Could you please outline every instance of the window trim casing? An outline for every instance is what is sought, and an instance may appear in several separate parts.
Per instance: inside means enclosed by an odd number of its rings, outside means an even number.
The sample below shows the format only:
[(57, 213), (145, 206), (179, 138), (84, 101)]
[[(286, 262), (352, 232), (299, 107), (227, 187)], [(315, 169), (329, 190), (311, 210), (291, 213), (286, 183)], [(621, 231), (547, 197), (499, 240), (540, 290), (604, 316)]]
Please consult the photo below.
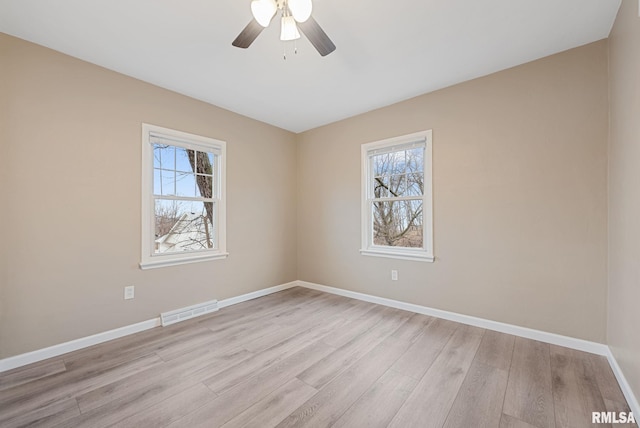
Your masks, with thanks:
[[(432, 130), (425, 130), (419, 132), (364, 144), (361, 145), (361, 247), (360, 251), (361, 255), (398, 259), (431, 262), (435, 260), (433, 249), (433, 213), (432, 140)], [(423, 217), (423, 241), (424, 247), (419, 249), (413, 248), (381, 246), (373, 244), (373, 225), (372, 212), (369, 208), (371, 200), (371, 188), (372, 172), (369, 159), (371, 151), (413, 143), (423, 140), (425, 144), (424, 170)]]
[[(146, 123), (142, 123), (142, 148), (141, 227), (141, 260), (138, 266), (143, 270), (226, 258), (229, 254), (226, 250), (226, 142), (208, 137), (201, 136)], [(177, 140), (185, 145), (194, 148), (206, 149), (218, 152), (217, 169), (215, 173), (216, 190), (220, 193), (213, 204), (219, 205), (216, 209), (216, 248), (182, 253), (153, 254), (153, 241), (155, 225), (155, 211), (151, 209), (154, 202), (153, 177), (153, 152), (151, 140), (152, 135), (164, 136), (168, 138)]]

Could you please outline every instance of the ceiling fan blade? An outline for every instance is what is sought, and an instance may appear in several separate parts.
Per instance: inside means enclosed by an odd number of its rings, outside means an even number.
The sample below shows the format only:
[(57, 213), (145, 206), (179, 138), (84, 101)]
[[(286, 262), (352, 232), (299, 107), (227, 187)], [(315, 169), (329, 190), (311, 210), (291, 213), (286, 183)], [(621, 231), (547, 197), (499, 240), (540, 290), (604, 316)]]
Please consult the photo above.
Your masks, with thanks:
[(325, 56), (333, 52), (336, 48), (335, 44), (331, 40), (324, 31), (314, 19), (313, 17), (309, 17), (308, 20), (302, 23), (298, 23), (298, 26), (312, 44), (317, 50), (321, 56)]
[(232, 43), (233, 46), (245, 49), (248, 48), (263, 30), (264, 28), (253, 18), (249, 23), (236, 38)]

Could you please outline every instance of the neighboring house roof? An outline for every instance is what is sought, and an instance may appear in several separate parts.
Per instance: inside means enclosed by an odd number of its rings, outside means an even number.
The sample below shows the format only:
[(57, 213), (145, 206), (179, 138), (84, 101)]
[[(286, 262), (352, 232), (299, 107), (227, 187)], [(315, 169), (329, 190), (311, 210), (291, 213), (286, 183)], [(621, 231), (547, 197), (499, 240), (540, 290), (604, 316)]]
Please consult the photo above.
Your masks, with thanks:
[(160, 237), (155, 240), (156, 248), (156, 252), (161, 253), (199, 250), (210, 248), (207, 243), (212, 242), (212, 227), (209, 221), (205, 221), (206, 217), (200, 214), (192, 213), (186, 213), (181, 216), (168, 233)]

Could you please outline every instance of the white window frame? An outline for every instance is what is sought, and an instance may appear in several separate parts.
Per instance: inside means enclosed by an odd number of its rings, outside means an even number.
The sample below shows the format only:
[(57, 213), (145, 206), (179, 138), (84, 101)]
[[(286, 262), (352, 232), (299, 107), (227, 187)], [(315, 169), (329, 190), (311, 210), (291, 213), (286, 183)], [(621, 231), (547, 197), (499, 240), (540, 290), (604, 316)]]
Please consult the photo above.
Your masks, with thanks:
[[(361, 144), (361, 223), (362, 227), (361, 236), (362, 241), (360, 253), (363, 255), (398, 259), (434, 262), (433, 241), (433, 199), (432, 170), (432, 130), (426, 130), (420, 132), (369, 143)], [(423, 205), (423, 248), (414, 248), (373, 245), (373, 211), (372, 206), (374, 197), (373, 186), (373, 166), (371, 161), (373, 154), (386, 150), (400, 149), (404, 146), (421, 142), (425, 143), (424, 166), (424, 190), (422, 199)]]
[[(206, 261), (222, 259), (227, 257), (226, 246), (226, 142), (207, 137), (192, 134), (149, 124), (142, 123), (142, 250), (140, 268), (147, 269)], [(214, 170), (214, 186), (216, 186), (213, 199), (216, 212), (214, 230), (215, 236), (214, 240), (215, 248), (181, 253), (166, 253), (154, 254), (155, 230), (155, 198), (153, 186), (154, 163), (152, 141), (154, 137), (165, 138), (172, 141), (176, 147), (212, 152), (216, 153), (216, 164)]]

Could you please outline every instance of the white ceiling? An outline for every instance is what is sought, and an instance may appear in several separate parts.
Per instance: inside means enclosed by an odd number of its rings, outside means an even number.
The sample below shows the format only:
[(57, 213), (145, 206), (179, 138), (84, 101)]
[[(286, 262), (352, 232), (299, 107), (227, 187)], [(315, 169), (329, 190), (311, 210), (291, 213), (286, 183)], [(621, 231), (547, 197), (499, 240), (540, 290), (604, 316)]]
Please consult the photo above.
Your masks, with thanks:
[(287, 44), (289, 55), (283, 60), (283, 43), (279, 41), (279, 22), (275, 19), (247, 51), (232, 47), (231, 42), (251, 19), (249, 0), (0, 0), (0, 31), (271, 124), (295, 132), (300, 132), (444, 87), (608, 37), (621, 0), (404, 0), (390, 1), (354, 0), (314, 0), (313, 15), (337, 46), (337, 51), (322, 58), (304, 37), (298, 41), (298, 55), (293, 55), (293, 47)]

